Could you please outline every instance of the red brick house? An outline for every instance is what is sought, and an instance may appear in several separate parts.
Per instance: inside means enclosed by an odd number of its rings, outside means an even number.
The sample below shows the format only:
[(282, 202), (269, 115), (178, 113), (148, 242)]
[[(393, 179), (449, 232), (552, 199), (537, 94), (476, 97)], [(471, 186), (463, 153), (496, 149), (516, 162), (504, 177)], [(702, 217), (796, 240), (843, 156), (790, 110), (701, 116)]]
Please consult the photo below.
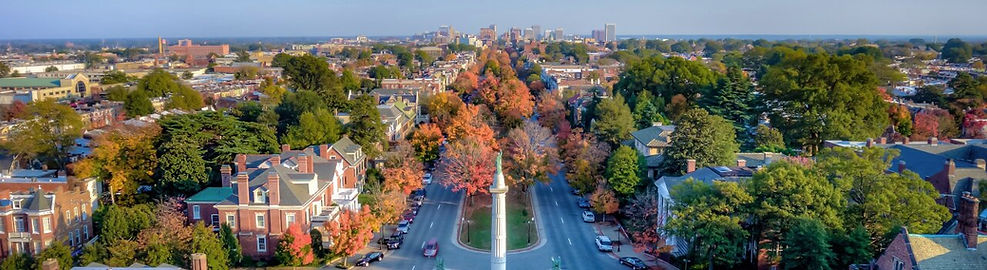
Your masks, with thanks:
[(93, 179), (71, 179), (57, 175), (54, 170), (14, 170), (11, 174), (0, 174), (0, 257), (4, 258), (13, 253), (28, 253), (36, 255), (56, 241), (61, 241), (74, 250), (79, 250), (94, 237), (91, 214), (98, 206), (99, 183)]
[(234, 166), (225, 165), (221, 166), (222, 187), (209, 187), (185, 200), (188, 205), (188, 217), (191, 222), (200, 222), (217, 227), (224, 223), (229, 225), (237, 234), (245, 255), (265, 259), (272, 256), (278, 241), (290, 225), (300, 223), (303, 229), (321, 228), (323, 223), (335, 219), (341, 209), (359, 209), (357, 197), (365, 172), (365, 159), (359, 146), (344, 138), (332, 146), (326, 145), (311, 146), (301, 150), (290, 150), (290, 146), (283, 144), (281, 154), (240, 154), (235, 157)]

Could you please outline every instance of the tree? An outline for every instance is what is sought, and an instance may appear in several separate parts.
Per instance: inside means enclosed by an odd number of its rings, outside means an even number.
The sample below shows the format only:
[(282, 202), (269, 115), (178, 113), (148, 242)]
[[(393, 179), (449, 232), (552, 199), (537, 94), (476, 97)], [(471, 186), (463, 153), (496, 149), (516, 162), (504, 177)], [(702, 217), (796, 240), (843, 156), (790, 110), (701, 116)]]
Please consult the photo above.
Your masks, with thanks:
[(159, 186), (176, 194), (192, 194), (199, 191), (202, 187), (208, 183), (208, 178), (206, 165), (206, 161), (202, 158), (203, 152), (195, 142), (187, 140), (175, 140), (164, 143), (158, 148), (160, 152), (158, 174), (160, 178)]
[(666, 150), (662, 166), (664, 171), (668, 173), (683, 173), (686, 163), (690, 159), (695, 160), (697, 168), (708, 166), (727, 165), (735, 161), (735, 153), (740, 149), (735, 139), (735, 131), (728, 121), (719, 116), (711, 115), (704, 110), (698, 108), (689, 111), (682, 116), (671, 138), (672, 142), (670, 147)]
[(295, 89), (314, 91), (331, 110), (344, 107), (346, 98), (343, 92), (343, 87), (338, 78), (333, 71), (329, 69), (328, 63), (322, 59), (311, 55), (306, 54), (298, 57), (287, 55), (275, 59), (272, 63), (273, 66), (284, 68), (284, 74)]
[(810, 155), (815, 153), (824, 139), (858, 140), (876, 137), (888, 126), (887, 105), (877, 88), (877, 80), (874, 74), (867, 69), (867, 63), (863, 60), (848, 55), (832, 56), (824, 53), (812, 54), (798, 51), (784, 55), (778, 64), (770, 67), (760, 81), (765, 105), (775, 109), (766, 111), (773, 125), (783, 133), (788, 145), (800, 146)]
[[(368, 207), (365, 205), (361, 211), (344, 210), (336, 221), (331, 221), (326, 224), (326, 228), (329, 233), (332, 244), (329, 249), (335, 254), (342, 255), (348, 257), (355, 254), (369, 243), (373, 237), (372, 226), (367, 226), (372, 217)], [(343, 262), (344, 266), (348, 262), (344, 258)]]
[(751, 104), (754, 98), (752, 85), (750, 81), (739, 67), (729, 67), (725, 77), (721, 77), (713, 88), (712, 93), (705, 98), (704, 107), (711, 114), (720, 116), (727, 120), (731, 121), (737, 134), (743, 134), (746, 124), (751, 116), (750, 112)]
[(74, 144), (75, 139), (81, 137), (84, 123), (79, 115), (69, 106), (56, 103), (54, 99), (45, 99), (31, 103), (28, 109), (25, 122), (12, 130), (8, 141), (17, 143), (7, 143), (8, 149), (15, 155), (14, 162), (22, 158), (36, 158), (55, 165), (54, 167), (60, 170), (64, 169), (68, 158), (68, 151)]
[(169, 102), (165, 106), (166, 108), (183, 110), (188, 111), (197, 111), (204, 107), (204, 103), (200, 94), (196, 91), (185, 85), (179, 87), (176, 91), (172, 93)]
[(293, 223), (287, 230), (280, 241), (274, 255), (275, 259), (282, 265), (293, 266), (299, 266), (311, 264), (314, 259), (311, 244), (311, 239), (308, 235), (303, 233), (300, 227), (300, 223)]
[(135, 80), (135, 78), (132, 78), (122, 71), (118, 70), (112, 70), (114, 71), (109, 71), (105, 73), (103, 77), (101, 78), (100, 83), (106, 85), (112, 84), (116, 84), (128, 82)]
[(870, 240), (868, 233), (861, 225), (855, 228), (845, 232), (841, 230), (833, 230), (829, 235), (830, 245), (833, 251), (834, 259), (830, 264), (832, 269), (846, 269), (852, 264), (857, 264), (866, 263), (873, 257), (868, 244)]
[(223, 245), (223, 249), (227, 252), (227, 260), (231, 266), (238, 266), (243, 258), (242, 248), (236, 235), (232, 231), (231, 227), (226, 223), (222, 223), (220, 230), (220, 238)]
[(751, 203), (755, 199), (736, 182), (728, 182), (714, 181), (711, 185), (690, 178), (681, 184), (673, 187), (671, 193), (676, 201), (671, 207), (672, 217), (665, 227), (665, 231), (689, 242), (690, 258), (698, 264), (705, 264), (709, 268), (729, 268), (738, 263), (743, 259), (749, 234), (740, 224), (745, 221), (745, 216), (742, 210), (744, 206)]
[(774, 128), (763, 125), (759, 125), (756, 129), (754, 139), (755, 152), (779, 152), (786, 149), (781, 132)]
[(2, 113), (3, 111), (2, 117), (4, 121), (9, 121), (14, 119), (25, 118), (28, 108), (28, 106), (23, 102), (19, 100), (15, 100), (9, 105), (3, 108)]
[(238, 69), (234, 74), (234, 78), (237, 80), (252, 80), (257, 78), (260, 72), (259, 68), (255, 66), (246, 66)]
[(160, 129), (156, 126), (139, 127), (123, 126), (110, 129), (105, 133), (94, 140), (96, 146), (88, 157), (74, 165), (74, 171), (78, 177), (95, 177), (105, 182), (111, 198), (111, 202), (116, 203), (116, 194), (127, 196), (135, 194), (139, 185), (148, 185), (153, 184), (152, 174), (158, 162), (156, 149), (154, 147), (153, 142), (160, 133)]
[(387, 153), (382, 172), (385, 180), (384, 187), (384, 192), (397, 191), (401, 191), (405, 196), (409, 194), (413, 191), (422, 187), (422, 181), (424, 174), (423, 166), (421, 162), (415, 158), (414, 151), (410, 143), (404, 140), (400, 140), (393, 151)]
[(57, 269), (66, 270), (71, 269), (73, 264), (73, 258), (71, 249), (60, 241), (53, 241), (53, 243), (41, 251), (41, 252), (35, 260), (35, 269), (42, 269), (41, 267), (44, 261), (48, 259), (56, 259), (60, 268)]
[(471, 196), (477, 193), (485, 194), (492, 181), (495, 169), (494, 163), (495, 151), (488, 145), (479, 141), (473, 137), (466, 137), (454, 141), (448, 144), (446, 154), (440, 161), (438, 167), (441, 175), (445, 175), (445, 180), (441, 183), (454, 191), (465, 190), (467, 196)]
[(941, 52), (941, 57), (952, 63), (966, 63), (972, 56), (972, 47), (967, 43), (958, 38), (950, 38), (943, 46)]
[(658, 195), (654, 187), (649, 187), (643, 192), (636, 193), (628, 202), (622, 212), (625, 216), (631, 216), (636, 218), (626, 220), (625, 224), (631, 233), (631, 237), (635, 239), (633, 243), (635, 252), (642, 252), (656, 256), (663, 251), (658, 245), (663, 237), (659, 232), (658, 223), (659, 214)]
[(498, 144), (494, 138), (494, 131), (484, 118), (482, 109), (484, 105), (468, 105), (456, 111), (455, 115), (452, 115), (445, 124), (444, 131), (448, 140), (453, 141), (468, 137), (474, 137), (478, 142), (486, 144), (490, 147), (497, 148)]
[(53, 66), (49, 66), (45, 68), (44, 72), (57, 72), (59, 69), (57, 67)]
[(642, 159), (634, 149), (625, 145), (623, 145), (616, 149), (607, 162), (606, 173), (608, 184), (619, 194), (625, 196), (633, 194), (641, 179), (640, 174), (640, 166)]
[(692, 106), (685, 96), (681, 94), (677, 94), (671, 98), (669, 103), (665, 107), (665, 111), (669, 117), (673, 121), (679, 121), (680, 117), (688, 111)]
[(636, 128), (643, 129), (652, 126), (656, 123), (666, 123), (669, 121), (661, 114), (661, 108), (665, 106), (662, 100), (654, 97), (649, 91), (641, 91), (637, 94), (635, 104), (634, 102), (633, 116)]
[(634, 121), (629, 108), (625, 102), (623, 96), (619, 95), (611, 99), (604, 99), (597, 104), (596, 109), (597, 118), (592, 128), (594, 132), (601, 140), (606, 142), (613, 146), (619, 145), (624, 140), (630, 137), (630, 133), (634, 130)]
[(235, 62), (251, 62), (250, 56), (249, 52), (241, 50), (242, 51), (239, 51), (235, 52), (236, 56)]
[(10, 76), (11, 69), (7, 64), (6, 62), (0, 62), (0, 78), (3, 78), (8, 76), (9, 74)]
[(680, 94), (689, 99), (694, 99), (697, 94), (708, 93), (710, 89), (717, 80), (717, 75), (701, 63), (678, 57), (672, 57), (666, 58), (658, 54), (633, 63), (620, 76), (621, 80), (614, 85), (614, 90), (628, 97), (640, 90), (650, 90), (654, 96), (664, 99), (664, 103), (669, 103), (671, 97)]
[(154, 113), (155, 110), (151, 101), (145, 92), (141, 90), (135, 90), (126, 95), (123, 107), (128, 117), (137, 117)]
[(381, 121), (380, 113), (376, 107), (376, 103), (373, 97), (368, 95), (362, 95), (351, 101), (350, 121), (347, 125), (347, 134), (354, 142), (360, 145), (365, 153), (371, 157), (377, 157), (381, 155), (381, 149), (387, 149), (387, 144), (384, 125)]
[(208, 268), (213, 269), (224, 270), (229, 268), (228, 256), (227, 251), (223, 248), (223, 244), (212, 230), (211, 228), (205, 226), (203, 222), (198, 222), (194, 227), (192, 237), (188, 247), (192, 253), (202, 253), (206, 255)]
[(596, 190), (590, 195), (590, 202), (592, 207), (595, 212), (602, 213), (604, 216), (604, 220), (606, 219), (606, 215), (611, 215), (616, 213), (619, 211), (620, 201), (616, 197), (615, 193), (610, 189), (609, 189), (604, 186), (598, 186)]
[(478, 90), (473, 94), (496, 113), (501, 123), (508, 127), (514, 127), (520, 125), (523, 118), (530, 116), (534, 108), (534, 101), (530, 91), (524, 83), (517, 79), (510, 77), (502, 79), (488, 74), (487, 78), (480, 82)]
[(305, 146), (323, 144), (336, 142), (340, 137), (341, 125), (335, 117), (325, 109), (317, 109), (313, 112), (307, 111), (302, 113), (299, 119), (299, 124), (290, 128), (286, 134), (282, 137), (282, 142), (286, 144), (300, 146)]
[(30, 269), (34, 264), (34, 260), (30, 254), (24, 253), (15, 252), (3, 260), (0, 264), (0, 270), (17, 270)]
[(439, 148), (445, 139), (442, 134), (440, 129), (436, 124), (426, 123), (418, 126), (420, 127), (412, 134), (411, 143), (415, 151), (415, 156), (419, 161), (426, 162), (433, 162), (439, 158)]
[(168, 94), (177, 92), (182, 86), (178, 78), (164, 70), (160, 69), (155, 69), (137, 81), (137, 90), (145, 91), (150, 97), (162, 97)]
[(538, 97), (540, 101), (537, 105), (538, 118), (537, 118), (539, 123), (552, 131), (557, 131), (562, 122), (566, 121), (566, 113), (567, 111), (563, 102), (559, 96), (551, 93), (544, 93)]
[(562, 155), (566, 165), (566, 178), (571, 186), (583, 194), (591, 192), (596, 187), (598, 183), (605, 180), (599, 172), (604, 170), (604, 163), (610, 154), (610, 148), (609, 144), (598, 142), (593, 134), (583, 133), (581, 129), (576, 128), (563, 140), (562, 147)]
[(807, 165), (785, 160), (772, 163), (765, 169), (759, 171), (746, 183), (745, 188), (754, 199), (750, 209), (752, 230), (753, 236), (760, 242), (767, 240), (776, 246), (791, 227), (794, 220), (799, 216), (813, 217), (824, 223), (828, 228), (842, 228), (841, 210), (845, 208), (847, 203), (843, 191), (819, 172)]
[(939, 137), (939, 122), (938, 117), (931, 112), (927, 110), (923, 110), (915, 114), (914, 119), (914, 130), (911, 137), (914, 140), (925, 140), (930, 137)]
[(461, 72), (450, 87), (454, 90), (460, 95), (468, 94), (477, 89), (478, 87), (478, 78), (476, 74), (467, 70), (466, 72)]
[(128, 266), (134, 263), (139, 249), (139, 245), (136, 241), (128, 240), (121, 240), (112, 245), (106, 245), (107, 256), (104, 262), (107, 266), (123, 267)]
[(128, 88), (120, 85), (115, 85), (105, 90), (107, 99), (113, 101), (125, 101), (130, 91)]
[(188, 71), (184, 71), (181, 76), (182, 79), (187, 80), (194, 78), (192, 73)]
[(149, 227), (142, 230), (137, 234), (137, 242), (139, 249), (136, 255), (146, 264), (153, 265), (159, 265), (163, 263), (176, 264), (186, 264), (188, 260), (183, 256), (195, 252), (189, 250), (189, 244), (194, 238), (194, 228), (186, 225), (188, 221), (186, 217), (183, 202), (176, 198), (170, 198), (162, 201), (156, 205), (153, 224)]
[(813, 269), (826, 270), (831, 269), (829, 263), (834, 259), (834, 255), (831, 251), (826, 227), (818, 220), (805, 217), (800, 217), (795, 220), (792, 228), (786, 233), (784, 243), (785, 248), (782, 252), (782, 265), (787, 269)]

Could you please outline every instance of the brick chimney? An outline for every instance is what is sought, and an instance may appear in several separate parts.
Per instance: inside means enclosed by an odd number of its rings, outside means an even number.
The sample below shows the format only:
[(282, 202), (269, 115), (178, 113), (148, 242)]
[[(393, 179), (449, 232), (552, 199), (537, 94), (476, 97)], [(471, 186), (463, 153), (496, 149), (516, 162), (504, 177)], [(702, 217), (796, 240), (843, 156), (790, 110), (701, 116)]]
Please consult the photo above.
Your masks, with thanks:
[(976, 250), (978, 234), (977, 230), (978, 226), (978, 216), (977, 212), (979, 208), (979, 199), (972, 196), (970, 192), (964, 191), (960, 199), (959, 212), (957, 217), (958, 225), (957, 229), (963, 238), (964, 243), (968, 250)]
[(49, 258), (42, 263), (41, 270), (59, 270), (59, 264), (57, 260), (53, 258)]
[(236, 177), (237, 189), (238, 205), (248, 205), (250, 197), (249, 192), (249, 182), (248, 184), (249, 177), (246, 171), (239, 171)]
[(193, 253), (195, 254), (191, 254), (191, 270), (208, 270), (207, 260), (207, 256), (205, 254), (201, 253)]
[(323, 158), (326, 159), (330, 159), (328, 158), (329, 154), (329, 145), (325, 144), (323, 144), (318, 146), (318, 155)]
[(907, 144), (906, 145), (910, 143), (910, 138), (908, 137), (904, 137), (903, 140), (903, 144)]
[(686, 173), (690, 173), (695, 171), (696, 169), (696, 160), (694, 159), (689, 159), (688, 158), (687, 163)]
[(949, 159), (945, 161), (944, 166), (944, 171), (945, 169), (948, 173), (948, 176), (954, 176), (955, 174), (955, 162), (952, 160), (954, 159)]
[(932, 146), (937, 146), (938, 144), (938, 139), (935, 137), (929, 137), (927, 143)]
[(887, 144), (887, 137), (880, 137), (879, 140), (879, 144)]
[(279, 191), (280, 183), (279, 175), (274, 171), (269, 171), (267, 178), (268, 191), (269, 203), (271, 205), (279, 205), (280, 201)]
[(237, 173), (246, 171), (246, 155), (242, 154), (237, 154), (235, 157), (235, 161), (237, 168)]
[(983, 159), (976, 159), (975, 162), (977, 167), (983, 170), (983, 169), (987, 169), (987, 161), (986, 161)]
[(898, 171), (899, 173), (903, 173), (906, 169), (906, 162), (904, 160), (900, 160), (898, 163)]
[(291, 148), (289, 144), (282, 144), (281, 147), (281, 152), (283, 153), (291, 150)]
[(300, 173), (311, 173), (311, 163), (309, 162), (310, 158), (305, 154), (298, 154), (297, 159), (298, 164), (297, 171)]
[(272, 167), (281, 163), (280, 155), (276, 154), (275, 154), (267, 160), (270, 162), (270, 163)]
[(871, 138), (867, 138), (866, 143), (866, 147), (873, 147), (874, 143), (874, 140)]
[(737, 166), (740, 167), (746, 167), (746, 160), (744, 159), (738, 159), (737, 162)]
[(232, 175), (232, 169), (229, 165), (223, 164), (220, 169), (222, 184), (223, 187), (231, 187)]

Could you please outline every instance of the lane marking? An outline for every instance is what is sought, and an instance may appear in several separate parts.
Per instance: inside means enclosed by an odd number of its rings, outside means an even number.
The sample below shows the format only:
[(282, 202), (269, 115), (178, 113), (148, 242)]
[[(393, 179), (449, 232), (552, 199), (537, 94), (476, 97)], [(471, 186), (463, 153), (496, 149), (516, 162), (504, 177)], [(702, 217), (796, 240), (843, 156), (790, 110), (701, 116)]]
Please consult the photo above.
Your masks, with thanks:
[(424, 240), (421, 246), (421, 248), (424, 248), (424, 246), (426, 243)]
[(559, 205), (556, 199), (555, 204), (558, 208)]
[(550, 191), (554, 192), (554, 188), (553, 190), (552, 186), (549, 186)]
[(572, 246), (572, 243), (570, 238), (567, 238), (569, 245)]
[(430, 222), (429, 229), (431, 229), (434, 224), (434, 222), (432, 222), (431, 224)]
[(413, 265), (412, 270), (415, 270), (416, 266), (417, 265)]
[(564, 220), (561, 216), (560, 219), (563, 225), (564, 224), (565, 224)]
[(437, 209), (437, 210), (441, 208), (441, 204), (438, 204)]

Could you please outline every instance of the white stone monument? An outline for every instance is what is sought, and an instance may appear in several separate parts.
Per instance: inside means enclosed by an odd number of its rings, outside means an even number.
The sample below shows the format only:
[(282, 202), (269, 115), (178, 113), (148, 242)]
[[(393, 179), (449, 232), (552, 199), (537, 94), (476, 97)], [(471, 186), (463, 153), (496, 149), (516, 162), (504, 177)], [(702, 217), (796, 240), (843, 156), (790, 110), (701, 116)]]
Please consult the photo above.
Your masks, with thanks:
[(508, 191), (502, 171), (501, 158), (503, 153), (498, 153), (496, 161), (496, 172), (494, 176), (493, 182), (489, 190), (492, 197), (492, 228), (491, 235), (492, 239), (491, 250), (491, 270), (506, 270), (506, 249), (507, 241), (506, 218), (506, 194)]

